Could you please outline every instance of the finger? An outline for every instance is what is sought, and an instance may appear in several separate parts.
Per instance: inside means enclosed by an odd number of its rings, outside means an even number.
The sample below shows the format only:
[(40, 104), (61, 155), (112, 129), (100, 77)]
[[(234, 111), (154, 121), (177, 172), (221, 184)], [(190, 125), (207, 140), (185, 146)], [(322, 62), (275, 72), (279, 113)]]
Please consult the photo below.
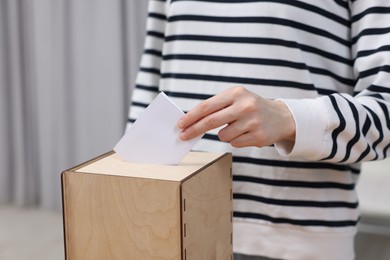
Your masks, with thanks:
[(240, 148), (244, 147), (257, 146), (259, 147), (260, 146), (256, 144), (256, 141), (254, 137), (251, 133), (247, 133), (243, 134), (230, 141), (230, 143), (233, 147)]
[(243, 125), (242, 126), (242, 121), (238, 120), (236, 120), (225, 127), (218, 132), (218, 136), (221, 141), (225, 142), (229, 142), (248, 132), (248, 128)]
[(185, 129), (196, 122), (201, 120), (203, 118), (207, 117), (207, 116), (216, 112), (223, 109), (228, 106), (232, 103), (231, 98), (229, 98), (229, 96), (223, 94), (223, 91), (222, 93), (212, 97), (204, 101), (199, 104), (193, 109), (191, 110), (179, 120), (178, 124), (178, 128)]
[(254, 147), (262, 147), (272, 145), (275, 141), (271, 139), (270, 138), (263, 135), (256, 134), (252, 132), (248, 132), (242, 135), (241, 135), (230, 141), (230, 144), (234, 147), (240, 148), (253, 146)]
[(183, 140), (188, 140), (203, 134), (208, 131), (230, 123), (236, 121), (237, 117), (232, 108), (228, 106), (228, 108), (220, 110), (205, 117), (183, 130), (179, 137)]

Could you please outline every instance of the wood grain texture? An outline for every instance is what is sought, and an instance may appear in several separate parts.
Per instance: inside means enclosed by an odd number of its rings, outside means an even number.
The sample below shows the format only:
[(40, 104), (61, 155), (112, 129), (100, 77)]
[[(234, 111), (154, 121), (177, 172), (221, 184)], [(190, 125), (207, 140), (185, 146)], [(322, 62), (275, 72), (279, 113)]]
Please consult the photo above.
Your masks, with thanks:
[(133, 260), (177, 260), (219, 260), (231, 259), (232, 251), (232, 232), (231, 169), (232, 159), (231, 154), (189, 153), (179, 166), (136, 164), (128, 163), (120, 160), (115, 153), (110, 152), (62, 173), (63, 210), (64, 216), (65, 251), (67, 260), (111, 260)]
[(66, 217), (65, 228), (66, 228), (67, 256), (68, 260), (131, 259), (181, 259), (180, 226), (180, 186), (178, 182), (164, 181), (157, 181), (146, 179), (105, 176), (90, 174), (82, 174), (67, 172), (63, 175), (65, 184), (64, 191), (66, 199), (64, 208)]
[(183, 159), (179, 165), (167, 165), (151, 164), (133, 163), (125, 161), (119, 157), (116, 153), (106, 153), (107, 156), (101, 157), (97, 160), (92, 160), (90, 164), (85, 164), (81, 167), (77, 167), (75, 172), (93, 173), (106, 175), (110, 175), (132, 177), (146, 178), (158, 180), (164, 180), (181, 181), (195, 173), (221, 156), (222, 154), (207, 153), (201, 152), (190, 152)]
[(192, 260), (205, 259), (222, 260), (231, 259), (232, 251), (232, 205), (231, 194), (232, 188), (231, 165), (232, 160), (231, 155), (226, 155), (219, 160), (183, 183), (182, 188), (183, 228), (183, 242), (184, 260)]

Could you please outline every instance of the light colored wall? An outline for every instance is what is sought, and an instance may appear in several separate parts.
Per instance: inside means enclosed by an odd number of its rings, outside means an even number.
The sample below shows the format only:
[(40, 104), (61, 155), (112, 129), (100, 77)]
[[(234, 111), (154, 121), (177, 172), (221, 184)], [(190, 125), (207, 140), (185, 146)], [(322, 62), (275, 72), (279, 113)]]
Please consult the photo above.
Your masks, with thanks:
[(355, 241), (355, 245), (357, 256), (356, 260), (367, 260), (371, 259), (380, 260), (390, 259), (390, 158), (380, 161), (363, 163), (360, 180), (357, 187), (362, 215), (358, 233)]
[(12, 204), (20, 206), (39, 206), (60, 210), (61, 203), (60, 172), (110, 150), (123, 134), (127, 116), (131, 92), (143, 45), (147, 0), (31, 0), (27, 1), (1, 0), (0, 5), (0, 204)]

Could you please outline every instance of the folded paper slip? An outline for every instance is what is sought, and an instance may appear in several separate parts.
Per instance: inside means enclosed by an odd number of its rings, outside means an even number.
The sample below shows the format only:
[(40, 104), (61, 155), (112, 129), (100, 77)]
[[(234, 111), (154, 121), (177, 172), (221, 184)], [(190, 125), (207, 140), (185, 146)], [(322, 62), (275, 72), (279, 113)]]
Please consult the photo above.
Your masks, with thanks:
[(115, 146), (114, 151), (123, 159), (130, 162), (157, 164), (177, 165), (202, 136), (186, 141), (181, 141), (179, 135), (181, 130), (177, 127), (177, 123), (184, 113), (165, 93), (161, 92), (150, 104)]

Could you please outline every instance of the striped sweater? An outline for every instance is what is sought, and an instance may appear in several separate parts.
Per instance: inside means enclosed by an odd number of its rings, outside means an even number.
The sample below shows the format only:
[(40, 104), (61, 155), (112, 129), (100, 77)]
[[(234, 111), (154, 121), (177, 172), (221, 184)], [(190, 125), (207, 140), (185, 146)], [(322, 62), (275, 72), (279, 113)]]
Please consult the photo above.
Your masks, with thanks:
[(195, 150), (233, 153), (234, 233), (233, 247), (235, 252), (284, 259), (350, 259), (354, 258), (353, 239), (359, 219), (358, 202), (355, 187), (360, 171), (360, 162), (381, 159), (387, 156), (390, 143), (390, 65), (390, 0), (329, 0), (323, 1), (301, 0), (150, 0), (145, 47), (133, 95), (133, 100), (129, 115), (129, 126), (157, 94), (163, 90), (184, 111), (188, 111), (201, 101), (235, 85), (240, 85), (266, 98), (279, 99), (285, 102), (293, 115), (296, 125), (296, 141), (293, 147), (280, 143), (264, 148), (235, 148), (218, 140), (217, 129), (208, 132), (196, 146)]

